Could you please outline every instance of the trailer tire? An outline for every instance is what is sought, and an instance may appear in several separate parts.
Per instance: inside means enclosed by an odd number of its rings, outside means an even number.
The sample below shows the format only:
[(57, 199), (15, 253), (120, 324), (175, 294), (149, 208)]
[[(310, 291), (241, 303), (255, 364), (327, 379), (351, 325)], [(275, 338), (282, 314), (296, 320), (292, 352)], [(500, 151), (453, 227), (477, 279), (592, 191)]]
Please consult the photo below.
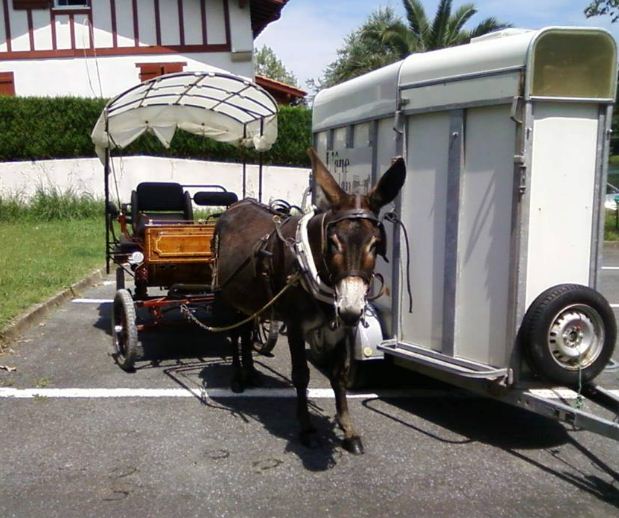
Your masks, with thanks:
[(133, 372), (135, 363), (138, 353), (138, 335), (136, 323), (136, 314), (134, 302), (129, 292), (125, 289), (120, 289), (116, 293), (113, 303), (112, 314), (112, 334), (114, 350), (114, 359), (122, 369), (128, 372)]
[(570, 284), (565, 284), (549, 288), (537, 297), (528, 310), (523, 320), (519, 334), (520, 345), (529, 364), (533, 371), (543, 378), (553, 382), (573, 387), (590, 382), (603, 370), (613, 354), (617, 330), (613, 311), (604, 297), (596, 291), (586, 286)]

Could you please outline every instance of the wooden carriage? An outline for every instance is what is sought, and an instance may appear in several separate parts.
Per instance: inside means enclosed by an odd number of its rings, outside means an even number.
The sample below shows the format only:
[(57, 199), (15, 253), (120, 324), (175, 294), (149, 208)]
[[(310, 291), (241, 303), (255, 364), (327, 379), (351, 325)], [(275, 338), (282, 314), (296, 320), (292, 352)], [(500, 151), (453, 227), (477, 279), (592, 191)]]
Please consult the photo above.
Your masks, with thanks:
[[(105, 169), (105, 192), (106, 262), (108, 274), (112, 263), (116, 265), (116, 288), (112, 316), (112, 332), (116, 360), (123, 369), (131, 371), (140, 353), (138, 333), (147, 326), (158, 325), (169, 310), (183, 308), (187, 311), (211, 305), (215, 298), (211, 288), (214, 264), (212, 245), (218, 208), (224, 210), (239, 199), (237, 195), (217, 185), (183, 185), (173, 182), (141, 182), (132, 192), (130, 202), (116, 205), (110, 201), (110, 178), (113, 172), (111, 150), (124, 148), (144, 133), (153, 133), (167, 148), (178, 129), (219, 141), (264, 151), (269, 149), (277, 138), (277, 105), (269, 93), (247, 79), (220, 71), (207, 71), (164, 75), (143, 83), (117, 96), (106, 105), (94, 128), (91, 136)], [(152, 317), (148, 322), (138, 321), (139, 308), (146, 308)], [(194, 207), (208, 207), (210, 212), (194, 215)], [(263, 330), (262, 336), (273, 342), (277, 335)], [(126, 277), (134, 279), (132, 292), (125, 285)], [(243, 163), (243, 194), (245, 193), (246, 167)], [(260, 166), (259, 177), (259, 197), (261, 197), (262, 171)]]

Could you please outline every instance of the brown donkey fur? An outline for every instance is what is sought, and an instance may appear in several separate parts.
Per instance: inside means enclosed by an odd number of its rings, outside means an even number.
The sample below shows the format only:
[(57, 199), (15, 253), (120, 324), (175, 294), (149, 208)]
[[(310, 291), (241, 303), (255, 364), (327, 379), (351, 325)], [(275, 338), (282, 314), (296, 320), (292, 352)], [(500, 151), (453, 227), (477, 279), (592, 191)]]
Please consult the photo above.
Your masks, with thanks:
[[(406, 173), (403, 160), (398, 158), (368, 195), (352, 195), (343, 191), (313, 150), (309, 150), (315, 183), (320, 187), (329, 205), (325, 212), (315, 215), (308, 223), (308, 235), (312, 254), (322, 280), (336, 290), (334, 304), (319, 302), (299, 282), (289, 288), (274, 306), (276, 318), (286, 324), (292, 364), (292, 380), (297, 392), (297, 415), (301, 428), (301, 441), (309, 446), (316, 441), (308, 410), (307, 390), (309, 375), (305, 351), (305, 335), (321, 326), (327, 346), (331, 351), (330, 381), (336, 397), (337, 421), (344, 434), (343, 447), (354, 453), (363, 453), (362, 442), (353, 426), (347, 405), (346, 390), (350, 361), (347, 339), (360, 319), (377, 254), (385, 245), (376, 217), (383, 206), (395, 198), (403, 185)], [(220, 217), (216, 227), (217, 281), (219, 300), (245, 315), (251, 315), (269, 302), (299, 269), (291, 243), (295, 240), (299, 217), (284, 219), (277, 233), (273, 212), (254, 201), (244, 200), (232, 207)], [(242, 368), (236, 344), (233, 355), (235, 372), (231, 388), (241, 391), (244, 385), (255, 383), (257, 378), (251, 359), (249, 330), (246, 326), (233, 337), (233, 345), (241, 335), (244, 362)], [(364, 216), (356, 218), (353, 209), (363, 212)]]

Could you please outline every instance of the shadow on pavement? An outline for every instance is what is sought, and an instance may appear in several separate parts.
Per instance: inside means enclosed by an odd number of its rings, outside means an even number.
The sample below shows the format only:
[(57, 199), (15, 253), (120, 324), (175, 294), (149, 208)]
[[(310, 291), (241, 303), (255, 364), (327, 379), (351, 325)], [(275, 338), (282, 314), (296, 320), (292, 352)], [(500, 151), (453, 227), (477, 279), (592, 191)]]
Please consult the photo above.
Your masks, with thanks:
[[(457, 445), (479, 442), (499, 448), (549, 475), (556, 477), (608, 503), (619, 506), (619, 490), (616, 486), (619, 474), (594, 454), (567, 433), (566, 428), (557, 422), (512, 406), (488, 399), (473, 397), (450, 397), (426, 399), (391, 399), (387, 400), (371, 399), (363, 401), (364, 407), (402, 426), (442, 442)], [(583, 471), (570, 461), (574, 457), (568, 450), (570, 446), (583, 456), (604, 476), (608, 477), (610, 481)], [(419, 418), (462, 436), (460, 440), (444, 437), (419, 422)], [(550, 456), (548, 463), (532, 458), (526, 451), (545, 450)], [(391, 406), (411, 414), (410, 420), (401, 418), (401, 412), (390, 412), (384, 408)], [(559, 469), (550, 465), (559, 462), (565, 469)]]

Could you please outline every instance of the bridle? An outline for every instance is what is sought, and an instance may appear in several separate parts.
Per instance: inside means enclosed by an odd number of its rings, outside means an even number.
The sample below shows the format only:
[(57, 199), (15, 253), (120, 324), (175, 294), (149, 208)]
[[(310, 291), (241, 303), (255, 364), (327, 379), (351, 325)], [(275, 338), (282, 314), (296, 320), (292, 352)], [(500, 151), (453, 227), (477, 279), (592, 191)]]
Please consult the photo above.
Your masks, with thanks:
[[(342, 278), (350, 276), (357, 276), (363, 279), (369, 287), (372, 280), (372, 276), (361, 270), (348, 271), (338, 277), (330, 277), (328, 285), (321, 276), (315, 263), (309, 242), (307, 226), (310, 220), (317, 216), (316, 211), (310, 211), (298, 221), (294, 250), (302, 275), (302, 283), (305, 289), (313, 295), (316, 299), (330, 304), (334, 303), (336, 296), (334, 287)], [(321, 256), (324, 263), (326, 255), (329, 229), (332, 225), (345, 220), (367, 220), (376, 225), (381, 235), (380, 245), (377, 249), (377, 253), (385, 258), (386, 246), (386, 233), (382, 222), (371, 210), (360, 208), (354, 208), (335, 213), (329, 212), (322, 213), (320, 222), (321, 232)], [(325, 261), (324, 266), (326, 272), (329, 272)]]
[[(382, 256), (386, 261), (386, 234), (383, 223), (370, 209), (357, 208), (337, 212), (334, 218), (326, 220), (326, 212), (321, 222), (321, 253), (326, 271), (329, 272), (325, 259), (326, 257), (329, 231), (330, 227), (342, 221), (353, 220), (366, 220), (371, 222), (376, 226), (380, 233), (380, 241), (377, 250), (377, 255)], [(345, 277), (352, 276), (356, 276), (361, 278), (369, 285), (372, 279), (372, 275), (368, 275), (365, 271), (359, 270), (349, 270), (334, 277), (329, 274), (332, 284), (336, 284)]]

